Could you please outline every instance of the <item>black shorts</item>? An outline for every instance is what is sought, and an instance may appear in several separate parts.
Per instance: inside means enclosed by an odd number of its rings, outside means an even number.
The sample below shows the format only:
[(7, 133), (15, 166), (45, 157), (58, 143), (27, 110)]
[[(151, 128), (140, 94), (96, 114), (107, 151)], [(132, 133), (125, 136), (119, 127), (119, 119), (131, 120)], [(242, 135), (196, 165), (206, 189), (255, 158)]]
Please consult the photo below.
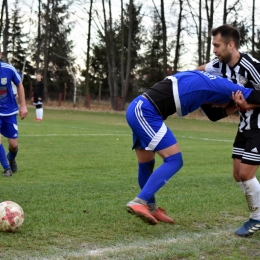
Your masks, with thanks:
[(260, 163), (260, 128), (259, 130), (255, 129), (256, 130), (246, 130), (243, 132), (239, 132), (238, 130), (233, 146), (232, 158), (242, 159), (241, 160), (241, 162), (245, 164), (254, 165), (259, 165)]

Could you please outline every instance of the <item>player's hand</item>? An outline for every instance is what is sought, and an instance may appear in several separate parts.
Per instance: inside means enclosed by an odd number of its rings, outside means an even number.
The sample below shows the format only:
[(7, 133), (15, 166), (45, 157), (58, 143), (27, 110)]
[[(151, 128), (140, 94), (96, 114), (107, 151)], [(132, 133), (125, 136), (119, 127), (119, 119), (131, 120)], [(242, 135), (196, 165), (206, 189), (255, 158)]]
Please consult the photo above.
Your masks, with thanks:
[(28, 111), (26, 106), (21, 106), (19, 110), (19, 114), (22, 120), (28, 115)]
[(236, 93), (232, 92), (232, 98), (235, 103), (241, 107), (245, 109), (247, 109), (247, 106), (248, 104), (244, 98), (244, 97), (241, 91), (238, 90)]

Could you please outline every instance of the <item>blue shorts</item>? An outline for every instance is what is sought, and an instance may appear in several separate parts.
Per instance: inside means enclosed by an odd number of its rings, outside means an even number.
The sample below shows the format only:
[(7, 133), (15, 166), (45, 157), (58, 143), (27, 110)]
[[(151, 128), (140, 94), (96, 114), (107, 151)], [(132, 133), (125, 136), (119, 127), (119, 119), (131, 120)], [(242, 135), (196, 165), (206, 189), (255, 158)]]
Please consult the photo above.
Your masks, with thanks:
[(17, 119), (17, 115), (15, 114), (16, 115), (6, 116), (0, 116), (0, 132), (4, 137), (14, 139), (18, 138), (18, 130)]
[(126, 114), (126, 119), (133, 132), (133, 149), (143, 149), (152, 151), (156, 152), (164, 149), (177, 143), (176, 139), (173, 134), (171, 130), (166, 126), (162, 118), (152, 104), (147, 99), (140, 95), (131, 102), (127, 109)]

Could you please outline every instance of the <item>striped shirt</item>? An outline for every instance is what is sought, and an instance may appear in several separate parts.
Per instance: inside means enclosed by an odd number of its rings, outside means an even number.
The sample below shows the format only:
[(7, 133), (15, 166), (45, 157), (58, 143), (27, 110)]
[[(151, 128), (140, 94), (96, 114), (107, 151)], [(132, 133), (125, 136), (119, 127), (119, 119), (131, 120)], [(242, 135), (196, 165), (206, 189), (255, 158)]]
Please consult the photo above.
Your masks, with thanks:
[[(243, 86), (247, 88), (251, 88), (256, 90), (260, 90), (260, 61), (257, 60), (249, 55), (244, 53), (240, 53), (241, 55), (239, 61), (232, 67), (225, 63), (220, 62), (218, 58), (216, 58), (212, 61), (206, 64), (206, 71), (229, 79), (235, 83), (239, 85)], [(245, 130), (260, 129), (260, 108), (256, 108), (252, 110), (245, 110), (241, 109), (239, 110), (240, 116), (239, 131), (242, 132)]]

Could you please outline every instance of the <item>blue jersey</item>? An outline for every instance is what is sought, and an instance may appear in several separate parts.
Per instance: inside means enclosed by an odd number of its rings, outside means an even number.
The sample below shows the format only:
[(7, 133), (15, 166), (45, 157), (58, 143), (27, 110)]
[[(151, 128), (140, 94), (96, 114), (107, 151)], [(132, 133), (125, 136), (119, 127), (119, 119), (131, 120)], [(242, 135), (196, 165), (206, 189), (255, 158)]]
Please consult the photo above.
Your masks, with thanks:
[(21, 78), (16, 69), (11, 65), (6, 63), (0, 62), (0, 116), (7, 116), (11, 115), (18, 114), (19, 110), (15, 97), (13, 93), (12, 82), (16, 85), (17, 85), (21, 82)]
[(231, 101), (232, 93), (233, 92), (241, 91), (246, 99), (252, 91), (252, 89), (248, 89), (238, 85), (224, 78), (201, 71), (183, 71), (168, 77), (164, 80), (157, 83), (142, 94), (155, 106), (157, 111), (162, 117), (165, 120), (168, 116), (177, 112), (177, 116), (184, 116), (197, 109), (203, 104), (207, 103), (216, 104), (224, 104)]
[(184, 116), (193, 111), (199, 108), (202, 104), (206, 103), (219, 104), (223, 104), (231, 101), (232, 92), (236, 92), (240, 90), (244, 96), (245, 100), (249, 96), (253, 89), (248, 89), (238, 85), (224, 78), (201, 71), (188, 71), (178, 73), (168, 78), (172, 80), (173, 93), (176, 107), (176, 111), (178, 116)]

